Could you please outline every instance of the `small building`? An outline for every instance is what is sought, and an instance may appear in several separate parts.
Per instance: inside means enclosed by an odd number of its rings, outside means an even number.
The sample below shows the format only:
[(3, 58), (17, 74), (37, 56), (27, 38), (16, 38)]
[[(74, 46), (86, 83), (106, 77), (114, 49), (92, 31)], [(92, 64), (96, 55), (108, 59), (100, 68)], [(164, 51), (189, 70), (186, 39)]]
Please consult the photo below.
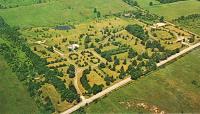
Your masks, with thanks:
[(47, 41), (45, 40), (41, 41), (36, 41), (35, 43), (39, 44), (43, 44)]
[(75, 50), (79, 48), (79, 45), (77, 44), (73, 44), (69, 46), (68, 45), (68, 49), (71, 51)]
[(130, 13), (126, 13), (125, 12), (124, 17), (130, 17), (132, 15)]
[(157, 28), (166, 26), (166, 23), (155, 23), (157, 24), (153, 24), (152, 28), (156, 29)]
[(176, 43), (177, 42), (184, 42), (186, 38), (184, 36), (181, 36), (177, 37)]

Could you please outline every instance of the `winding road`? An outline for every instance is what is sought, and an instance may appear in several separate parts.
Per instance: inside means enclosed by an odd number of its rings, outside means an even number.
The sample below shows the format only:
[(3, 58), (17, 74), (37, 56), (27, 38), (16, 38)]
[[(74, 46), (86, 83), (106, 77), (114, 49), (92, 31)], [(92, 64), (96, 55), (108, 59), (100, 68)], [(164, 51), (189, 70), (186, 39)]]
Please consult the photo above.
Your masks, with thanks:
[[(63, 112), (60, 114), (69, 114), (88, 104), (104, 96), (114, 90), (118, 89), (118, 88), (123, 86), (128, 83), (132, 81), (131, 77), (129, 77), (117, 83), (112, 86), (111, 86), (99, 93), (87, 99), (82, 100), (82, 102)], [(198, 43), (197, 43), (183, 50), (176, 54), (171, 56), (165, 60), (164, 60), (157, 64), (158, 68), (159, 67), (177, 58), (178, 57), (179, 57), (184, 54), (185, 54), (190, 51), (200, 46), (200, 42)]]

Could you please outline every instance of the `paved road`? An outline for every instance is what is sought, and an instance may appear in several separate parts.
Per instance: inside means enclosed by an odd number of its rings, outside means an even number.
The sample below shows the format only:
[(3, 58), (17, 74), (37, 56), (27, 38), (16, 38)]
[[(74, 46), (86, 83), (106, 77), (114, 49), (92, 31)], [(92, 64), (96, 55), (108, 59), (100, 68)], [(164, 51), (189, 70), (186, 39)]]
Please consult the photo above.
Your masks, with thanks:
[[(130, 77), (128, 78), (127, 78), (117, 83), (110, 87), (109, 87), (101, 92), (89, 98), (84, 100), (78, 104), (71, 108), (67, 110), (60, 114), (69, 114), (75, 111), (81, 107), (85, 106), (85, 105), (90, 103), (99, 98), (100, 98), (114, 90), (132, 81)], [(200, 46), (200, 42), (187, 48), (174, 55), (173, 55), (165, 60), (164, 60), (157, 64), (158, 68), (159, 67), (163, 65), (172, 60), (173, 60), (178, 57)]]

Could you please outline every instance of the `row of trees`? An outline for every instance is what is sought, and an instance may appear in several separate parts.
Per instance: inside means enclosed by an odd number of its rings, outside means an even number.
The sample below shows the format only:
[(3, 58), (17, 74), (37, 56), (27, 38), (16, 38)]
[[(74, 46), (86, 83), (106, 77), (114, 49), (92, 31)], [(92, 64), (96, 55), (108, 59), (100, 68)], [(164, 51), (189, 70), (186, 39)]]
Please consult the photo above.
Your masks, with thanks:
[(159, 1), (161, 3), (166, 4), (167, 3), (171, 3), (181, 1), (186, 1), (184, 0), (156, 0)]
[(178, 21), (178, 22), (186, 20), (192, 20), (199, 19), (200, 18), (200, 14), (193, 14), (186, 16), (182, 16), (178, 18), (173, 20), (174, 21)]

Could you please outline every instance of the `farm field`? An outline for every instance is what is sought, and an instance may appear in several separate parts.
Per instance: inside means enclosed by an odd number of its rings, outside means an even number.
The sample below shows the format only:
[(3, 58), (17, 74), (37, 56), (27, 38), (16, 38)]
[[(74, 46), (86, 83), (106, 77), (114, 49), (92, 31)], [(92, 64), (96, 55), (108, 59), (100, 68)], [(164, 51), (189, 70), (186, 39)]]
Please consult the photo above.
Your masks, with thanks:
[[(119, 113), (123, 112), (124, 113), (143, 112), (147, 112), (156, 113), (153, 109), (154, 106), (157, 107), (158, 111), (159, 112), (163, 111), (167, 113), (172, 113), (181, 112), (185, 113), (190, 112), (194, 113), (199, 112), (200, 103), (199, 89), (200, 85), (199, 75), (200, 71), (199, 67), (200, 61), (200, 50), (199, 48), (186, 55), (175, 62), (164, 67), (152, 73), (151, 73), (140, 79), (131, 83), (124, 87), (119, 89), (108, 95), (102, 99), (98, 100), (97, 103), (93, 103), (85, 108), (88, 114), (97, 113)], [(142, 102), (144, 104), (143, 108)]]
[(18, 7), (14, 8), (0, 9), (0, 16), (1, 16), (7, 20), (8, 24), (15, 26), (25, 27), (36, 26), (54, 26), (60, 24), (71, 24), (85, 22), (85, 21), (93, 19), (97, 17), (97, 13), (94, 13), (94, 8), (97, 8), (97, 11), (99, 11), (101, 16), (110, 15), (114, 13), (122, 12), (125, 10), (131, 10), (135, 8), (131, 7), (122, 1), (120, 0), (75, 0), (77, 1), (71, 0), (56, 0), (58, 1), (53, 1), (40, 4), (36, 4), (25, 6)]
[(0, 77), (0, 102), (1, 100), (0, 107), (0, 112), (6, 114), (19, 113), (23, 113), (25, 112), (31, 114), (40, 114), (40, 112), (37, 106), (37, 105), (33, 99), (34, 98), (31, 98), (25, 86), (18, 80), (16, 76), (11, 70), (2, 56), (0, 56)]
[[(199, 13), (200, 9), (200, 2), (196, 0), (190, 0), (182, 1), (166, 4), (162, 4), (157, 1), (153, 0), (136, 0), (140, 6), (146, 10), (150, 11), (152, 13), (156, 14), (160, 16), (164, 16), (167, 20), (172, 20), (177, 18), (181, 16), (185, 16), (197, 13)], [(154, 5), (152, 6), (149, 5), (149, 2), (153, 2)]]

